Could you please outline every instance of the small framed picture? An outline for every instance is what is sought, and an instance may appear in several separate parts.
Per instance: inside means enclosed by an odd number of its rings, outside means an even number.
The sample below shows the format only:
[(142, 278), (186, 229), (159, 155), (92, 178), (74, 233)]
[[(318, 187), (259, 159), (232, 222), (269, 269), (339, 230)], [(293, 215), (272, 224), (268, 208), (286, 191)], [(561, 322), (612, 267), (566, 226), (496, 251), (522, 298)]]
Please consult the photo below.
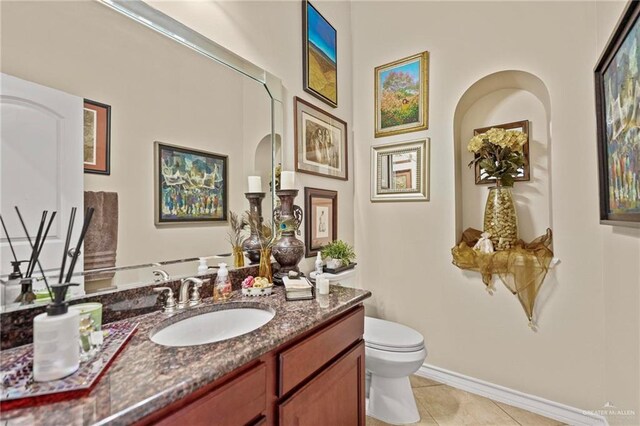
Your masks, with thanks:
[(303, 74), (304, 90), (333, 107), (338, 107), (337, 66), (337, 31), (319, 12), (308, 0), (302, 0), (303, 42)]
[(342, 180), (348, 180), (348, 166), (347, 123), (334, 116), (295, 96), (294, 101), (294, 113), (295, 121), (294, 125), (295, 141), (295, 169), (300, 172)]
[[(498, 128), (508, 130), (514, 130), (522, 132), (527, 135), (527, 141), (523, 146), (523, 151), (525, 163), (518, 171), (517, 175), (514, 177), (514, 181), (530, 181), (530, 169), (529, 126), (529, 120), (522, 120), (524, 121), (519, 121), (496, 125), (475, 129), (474, 130), (474, 135), (484, 133), (492, 128)], [(495, 184), (495, 178), (487, 176), (484, 170), (480, 166), (479, 162), (475, 164), (475, 184)]]
[(91, 100), (85, 99), (83, 112), (84, 134), (83, 148), (84, 166), (84, 172), (89, 173), (110, 175), (110, 135), (111, 113), (111, 106)]
[(313, 188), (305, 188), (305, 212), (306, 220), (305, 227), (306, 257), (311, 257), (316, 256), (317, 252), (329, 243), (337, 239), (337, 192), (333, 191)]
[(226, 221), (228, 212), (227, 190), (228, 186), (228, 156), (171, 145), (155, 141), (155, 186), (156, 202), (155, 225), (161, 225)]
[(372, 147), (371, 156), (371, 201), (375, 202), (384, 201), (428, 201), (429, 197), (428, 188), (429, 138), (420, 140), (405, 142), (385, 144)]
[(600, 224), (640, 228), (640, 37), (640, 1), (629, 1), (595, 68), (595, 86), (600, 210)]
[(429, 51), (421, 53), (387, 64), (375, 68), (375, 138), (380, 137), (423, 130), (428, 129), (428, 81)]

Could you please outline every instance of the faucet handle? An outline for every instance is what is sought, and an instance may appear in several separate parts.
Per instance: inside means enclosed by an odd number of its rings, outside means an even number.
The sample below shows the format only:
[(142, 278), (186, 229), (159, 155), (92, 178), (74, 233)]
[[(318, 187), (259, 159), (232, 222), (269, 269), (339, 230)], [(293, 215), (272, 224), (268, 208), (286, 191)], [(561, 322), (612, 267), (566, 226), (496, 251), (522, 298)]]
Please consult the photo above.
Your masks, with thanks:
[(156, 269), (151, 272), (154, 276), (154, 280), (157, 284), (164, 281), (168, 281), (170, 279), (170, 275), (165, 271), (161, 269)]
[(191, 296), (189, 302), (189, 306), (195, 306), (201, 303), (201, 296), (199, 290), (202, 286), (204, 282), (203, 281), (198, 279), (197, 281), (194, 281), (194, 284), (192, 288)]
[(176, 304), (175, 299), (173, 294), (173, 290), (169, 287), (157, 287), (152, 289), (156, 292), (160, 292), (161, 293), (166, 291), (167, 293), (167, 298), (165, 302), (165, 304), (163, 308), (164, 312), (173, 312), (175, 309)]

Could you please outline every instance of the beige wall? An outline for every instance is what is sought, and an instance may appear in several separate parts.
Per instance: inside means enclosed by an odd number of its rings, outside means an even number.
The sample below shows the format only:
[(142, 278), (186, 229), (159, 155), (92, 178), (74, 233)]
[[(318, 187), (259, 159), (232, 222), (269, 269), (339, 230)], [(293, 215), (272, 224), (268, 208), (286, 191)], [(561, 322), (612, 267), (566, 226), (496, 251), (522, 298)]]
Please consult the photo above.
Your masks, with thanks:
[[(368, 313), (410, 325), (424, 334), (429, 352), (427, 363), (579, 408), (597, 410), (609, 401), (621, 409), (640, 411), (638, 360), (639, 340), (640, 230), (600, 225), (598, 218), (598, 191), (592, 68), (623, 6), (618, 2), (353, 2), (352, 11), (354, 81), (355, 183), (356, 248), (359, 254), (361, 285), (375, 293), (368, 306)], [(563, 263), (546, 279), (539, 301), (538, 333), (531, 332), (519, 302), (500, 284), (497, 295), (488, 296), (478, 275), (463, 272), (452, 265), (450, 252), (456, 227), (455, 196), (454, 113), (459, 100), (469, 87), (485, 76), (503, 70), (522, 70), (542, 79), (550, 95), (550, 166), (551, 188), (549, 200), (554, 234), (554, 251)], [(430, 82), (430, 127), (428, 131), (379, 139), (373, 138), (373, 67), (425, 50), (431, 51)], [(414, 139), (423, 136), (431, 137), (430, 202), (373, 204), (369, 200), (369, 146), (390, 141)], [(533, 230), (540, 234), (548, 218), (542, 218)], [(610, 419), (635, 424), (638, 418)], [(510, 121), (502, 111), (499, 118)]]
[[(320, 0), (313, 3), (323, 15), (337, 30), (338, 44), (338, 108), (332, 108), (302, 90), (302, 54), (301, 3), (296, 1), (148, 1), (148, 3), (282, 79), (284, 87), (283, 169), (294, 170), (293, 96), (299, 96), (348, 123), (349, 165), (349, 182), (298, 173), (296, 179), (300, 191), (295, 203), (304, 208), (304, 186), (338, 191), (338, 237), (353, 244), (354, 238), (353, 192), (355, 172), (353, 158), (354, 146), (362, 142), (351, 137), (352, 113), (352, 63), (350, 9), (350, 2)], [(300, 267), (305, 271), (312, 270), (314, 259), (306, 259)], [(304, 227), (298, 239), (304, 240)]]

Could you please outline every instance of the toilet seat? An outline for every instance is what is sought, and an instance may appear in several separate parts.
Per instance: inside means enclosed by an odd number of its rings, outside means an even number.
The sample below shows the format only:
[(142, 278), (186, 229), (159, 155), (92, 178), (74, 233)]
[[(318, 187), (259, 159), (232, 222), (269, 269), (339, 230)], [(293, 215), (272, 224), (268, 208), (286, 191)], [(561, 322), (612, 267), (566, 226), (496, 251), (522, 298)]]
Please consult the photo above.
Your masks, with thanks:
[(420, 333), (413, 329), (404, 325), (384, 320), (369, 317), (365, 317), (364, 338), (366, 347), (384, 351), (395, 352), (414, 352), (421, 351), (424, 347), (424, 341), (423, 337)]

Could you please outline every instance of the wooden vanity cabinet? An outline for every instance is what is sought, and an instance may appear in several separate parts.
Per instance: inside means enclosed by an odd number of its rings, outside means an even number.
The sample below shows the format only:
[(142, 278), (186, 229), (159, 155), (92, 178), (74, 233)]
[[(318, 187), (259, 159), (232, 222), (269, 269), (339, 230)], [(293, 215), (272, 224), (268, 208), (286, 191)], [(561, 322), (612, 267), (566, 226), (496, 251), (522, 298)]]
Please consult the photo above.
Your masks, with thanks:
[(365, 354), (363, 337), (364, 329), (364, 308), (359, 305), (297, 337), (250, 363), (205, 386), (187, 397), (139, 421), (138, 425), (220, 425), (224, 426), (247, 425), (264, 425), (303, 426), (310, 425), (353, 426), (365, 424)]

